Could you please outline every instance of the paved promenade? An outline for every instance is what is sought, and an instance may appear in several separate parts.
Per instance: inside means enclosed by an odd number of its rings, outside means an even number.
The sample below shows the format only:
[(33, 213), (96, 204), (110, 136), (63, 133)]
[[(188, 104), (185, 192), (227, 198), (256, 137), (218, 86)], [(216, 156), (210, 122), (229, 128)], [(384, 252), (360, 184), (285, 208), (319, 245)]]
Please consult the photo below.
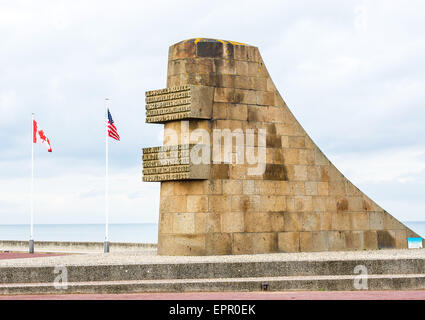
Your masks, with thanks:
[[(388, 259), (406, 259), (425, 258), (425, 249), (390, 249), (386, 250), (322, 252), (283, 253), (267, 254), (245, 255), (198, 256), (158, 256), (155, 251), (150, 250), (146, 250), (135, 253), (100, 253), (78, 254), (55, 256), (54, 254), (36, 259), (4, 259), (0, 261), (0, 267), (10, 267), (14, 266), (31, 267), (65, 265), (83, 265), (87, 266), (108, 265), (151, 264), (200, 263), (251, 262), (290, 261), (296, 261), (357, 260), (369, 259), (373, 260)], [(28, 258), (29, 254), (23, 253), (23, 258)]]
[(323, 292), (313, 291), (291, 292), (207, 292), (185, 293), (150, 293), (128, 294), (87, 294), (41, 295), (30, 295), (0, 296), (0, 300), (425, 300), (425, 289), (418, 291), (335, 291)]

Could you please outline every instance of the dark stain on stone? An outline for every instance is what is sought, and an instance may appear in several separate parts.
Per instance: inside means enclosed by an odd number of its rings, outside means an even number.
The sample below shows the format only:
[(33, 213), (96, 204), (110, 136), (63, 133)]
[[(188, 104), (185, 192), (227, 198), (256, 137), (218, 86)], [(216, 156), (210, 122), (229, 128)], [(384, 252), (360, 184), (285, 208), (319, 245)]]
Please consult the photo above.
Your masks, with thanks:
[(224, 87), (224, 84), (223, 75), (218, 74), (216, 75), (215, 76), (215, 87)]
[(239, 103), (243, 101), (244, 95), (241, 91), (239, 91), (235, 93), (234, 97), (234, 101), (235, 103)]
[(365, 211), (369, 211), (371, 210), (371, 206), (369, 202), (365, 200), (363, 200), (363, 208)]
[(396, 243), (395, 239), (388, 231), (384, 230), (378, 230), (377, 232), (378, 248), (381, 249), (385, 249), (394, 248), (396, 247)]
[(210, 131), (212, 123), (213, 122), (206, 120), (204, 121), (189, 121), (189, 128), (190, 132), (191, 132), (197, 129), (203, 129), (205, 123), (208, 123), (208, 128)]
[(267, 134), (266, 137), (266, 147), (269, 148), (280, 148), (282, 147), (281, 142), (281, 137), (276, 135), (271, 134)]
[(276, 128), (276, 124), (272, 123), (271, 124), (267, 124), (266, 127), (267, 134), (276, 135), (277, 131)]
[(214, 81), (214, 86), (218, 87), (233, 88), (234, 88), (234, 85), (235, 81), (234, 76), (226, 75), (226, 78), (224, 75), (220, 74), (217, 74), (213, 76), (215, 77)]
[(325, 182), (329, 181), (329, 177), (328, 172), (325, 167), (322, 167), (321, 170), (321, 181)]
[(248, 107), (248, 121), (261, 121), (261, 112), (259, 110)]
[(224, 74), (229, 72), (224, 72), (224, 70), (223, 70), (225, 66), (224, 64), (226, 63), (226, 68), (234, 69), (235, 65), (235, 61), (234, 59), (230, 59), (228, 60), (216, 58), (217, 59), (213, 59), (215, 73), (218, 74), (222, 73)]
[(227, 43), (224, 48), (224, 55), (227, 59), (228, 58), (234, 59), (234, 48), (232, 44), (228, 43)]
[(216, 78), (214, 74), (210, 73), (205, 74), (189, 73), (187, 76), (187, 84), (198, 85), (210, 86), (214, 86), (215, 84)]
[(337, 201), (337, 211), (347, 211), (348, 209), (348, 200), (344, 198), (345, 199), (341, 199)]
[(212, 73), (208, 73), (206, 74), (201, 74), (200, 76), (201, 80), (201, 84), (207, 86), (215, 86), (216, 80), (216, 78), (214, 74)]
[(229, 165), (227, 164), (213, 164), (212, 167), (212, 178), (215, 179), (229, 179)]
[(195, 73), (199, 70), (197, 70), (198, 64), (195, 58), (187, 58), (184, 60), (178, 60), (179, 62), (184, 61), (184, 71), (187, 73)]
[(286, 181), (288, 180), (287, 175), (287, 171), (285, 166), (281, 164), (266, 164), (266, 168), (263, 177), (266, 180), (275, 180)]
[(197, 56), (202, 57), (211, 57), (213, 58), (218, 57), (222, 57), (223, 55), (223, 44), (219, 42), (198, 42), (197, 45)]
[(180, 235), (180, 237), (186, 239), (190, 240), (198, 238), (200, 236), (193, 234), (184, 234)]
[(181, 43), (172, 47), (173, 49), (173, 59), (181, 59), (195, 56), (195, 46), (191, 43)]
[(245, 196), (242, 200), (242, 210), (245, 214), (247, 211), (251, 206), (250, 200), (248, 196)]
[(193, 73), (189, 73), (191, 74), (187, 74), (187, 84), (197, 85), (201, 85), (201, 79), (195, 76), (197, 75)]
[[(283, 151), (282, 149), (278, 149), (274, 154), (274, 161), (278, 163), (283, 163), (285, 159), (284, 158)], [(287, 172), (286, 169), (285, 172)]]

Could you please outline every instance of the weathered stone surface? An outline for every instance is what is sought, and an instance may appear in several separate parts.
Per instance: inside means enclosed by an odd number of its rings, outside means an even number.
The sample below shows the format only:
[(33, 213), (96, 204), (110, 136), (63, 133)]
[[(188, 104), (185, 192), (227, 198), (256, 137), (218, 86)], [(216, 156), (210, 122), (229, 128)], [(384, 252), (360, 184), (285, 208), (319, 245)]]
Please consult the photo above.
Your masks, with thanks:
[(187, 208), (188, 212), (208, 212), (208, 196), (204, 195), (190, 195), (188, 196), (187, 197)]
[(364, 245), (365, 249), (373, 250), (378, 249), (378, 244), (377, 231), (365, 231), (364, 234)]
[(278, 248), (279, 252), (299, 252), (300, 250), (300, 237), (298, 232), (282, 232), (278, 233)]
[(347, 251), (348, 250), (362, 250), (363, 247), (364, 249), (364, 232), (360, 231), (345, 231), (345, 239), (346, 243), (345, 243)]
[[(164, 147), (144, 148), (143, 153), (144, 181), (161, 181), (158, 254), (166, 255), (204, 255), (312, 251), (375, 250), (382, 248), (407, 248), (407, 237), (419, 236), (387, 213), (349, 181), (327, 158), (315, 144), (295, 118), (277, 90), (256, 47), (230, 41), (199, 38), (180, 42), (170, 47), (168, 66), (167, 88), (146, 93), (147, 122), (164, 122)], [(203, 130), (209, 134), (211, 152), (214, 146), (214, 132), (219, 132), (218, 140), (221, 144), (230, 137), (232, 145), (228, 150), (220, 149), (209, 164), (198, 165), (191, 162), (191, 144), (199, 142), (191, 140), (190, 136)], [(178, 138), (167, 135), (166, 131), (177, 132)], [(266, 158), (252, 162), (261, 152)], [(264, 141), (260, 141), (260, 129), (265, 132)], [(262, 169), (253, 175), (253, 168)], [(248, 142), (248, 129), (252, 136)]]
[(233, 244), (232, 253), (237, 254), (249, 254), (253, 253), (253, 237), (254, 233), (234, 233), (233, 236)]
[(351, 213), (351, 230), (369, 230), (369, 216), (368, 212), (355, 212)]
[(338, 212), (332, 214), (332, 230), (350, 230), (352, 229), (351, 224), (351, 214), (346, 212)]
[(245, 230), (245, 217), (244, 219), (245, 214), (242, 212), (223, 212), (225, 213), (221, 213), (221, 230), (224, 232), (234, 233), (235, 232), (244, 232)]
[(232, 254), (232, 234), (230, 233), (207, 233), (206, 238), (205, 254), (208, 255), (227, 255)]
[(370, 229), (373, 230), (383, 230), (384, 228), (384, 214), (381, 212), (369, 212), (369, 217)]
[(329, 248), (329, 241), (328, 232), (326, 231), (316, 231), (314, 232), (300, 232), (300, 251), (309, 251), (313, 252), (320, 251), (327, 251)]
[(161, 245), (161, 248), (158, 247), (158, 254), (161, 255), (205, 255), (205, 235), (187, 235), (165, 234), (159, 234), (158, 241)]
[(320, 226), (320, 214), (318, 213), (308, 212), (304, 212), (302, 215), (302, 230), (305, 231), (316, 231), (321, 229)]
[(302, 213), (285, 212), (284, 217), (284, 231), (301, 231), (302, 227)]
[(337, 251), (346, 250), (346, 232), (340, 231), (328, 231), (328, 242), (329, 248), (327, 248), (331, 251)]
[(262, 233), (253, 233), (252, 253), (270, 253), (277, 252), (278, 245), (277, 244), (277, 233), (269, 232), (264, 232)]

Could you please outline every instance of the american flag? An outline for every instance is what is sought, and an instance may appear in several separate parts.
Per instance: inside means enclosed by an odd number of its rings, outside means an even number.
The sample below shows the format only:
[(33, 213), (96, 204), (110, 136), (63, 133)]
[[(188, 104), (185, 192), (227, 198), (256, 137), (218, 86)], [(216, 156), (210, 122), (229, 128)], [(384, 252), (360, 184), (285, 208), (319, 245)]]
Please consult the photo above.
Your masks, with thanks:
[(110, 113), (109, 108), (108, 111), (108, 125), (107, 123), (108, 129), (108, 135), (112, 138), (116, 140), (120, 141), (120, 137), (117, 131), (117, 129), (114, 124), (114, 122)]

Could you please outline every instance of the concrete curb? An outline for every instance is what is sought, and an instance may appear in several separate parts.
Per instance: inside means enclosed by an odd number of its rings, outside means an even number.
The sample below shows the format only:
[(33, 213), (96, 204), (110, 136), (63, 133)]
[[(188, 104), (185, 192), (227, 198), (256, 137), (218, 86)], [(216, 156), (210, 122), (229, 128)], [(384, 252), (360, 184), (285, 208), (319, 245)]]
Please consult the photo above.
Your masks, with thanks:
[[(38, 252), (77, 253), (96, 253), (103, 252), (104, 248), (104, 242), (72, 242), (50, 241), (35, 241), (35, 251)], [(110, 245), (110, 252), (137, 252), (147, 250), (156, 250), (157, 245), (153, 243), (133, 243), (111, 242)], [(28, 241), (12, 240), (0, 240), (0, 251), (17, 251), (28, 252)]]
[[(236, 263), (232, 262), (198, 263), (140, 264), (86, 266), (82, 265), (71, 265), (67, 266), (68, 281), (73, 282), (100, 281), (147, 280), (172, 279), (208, 279), (262, 277), (299, 276), (353, 275), (355, 266), (361, 265), (365, 266), (370, 274), (384, 275), (389, 274), (425, 274), (425, 259), (387, 259), (377, 260), (352, 260), (298, 261), (242, 262)], [(44, 283), (53, 282), (57, 275), (54, 271), (57, 266), (25, 267), (0, 267), (0, 283)]]
[[(314, 277), (288, 277), (266, 278), (268, 277), (254, 278), (214, 279), (202, 279), (192, 280), (184, 279), (180, 280), (132, 281), (125, 281), (121, 282), (115, 281), (68, 283), (66, 289), (56, 289), (52, 283), (43, 284), (39, 283), (33, 284), (22, 284), (0, 285), (0, 294), (59, 294), (82, 293), (94, 293), (98, 294), (119, 293), (162, 292), (227, 292), (232, 291), (245, 292), (260, 291), (264, 289), (264, 285), (267, 284), (267, 291), (290, 291), (294, 290), (323, 291), (356, 291), (354, 284), (355, 276), (318, 276)], [(425, 275), (421, 274), (419, 275), (370, 275), (368, 279), (368, 290), (416, 290), (425, 288)]]

